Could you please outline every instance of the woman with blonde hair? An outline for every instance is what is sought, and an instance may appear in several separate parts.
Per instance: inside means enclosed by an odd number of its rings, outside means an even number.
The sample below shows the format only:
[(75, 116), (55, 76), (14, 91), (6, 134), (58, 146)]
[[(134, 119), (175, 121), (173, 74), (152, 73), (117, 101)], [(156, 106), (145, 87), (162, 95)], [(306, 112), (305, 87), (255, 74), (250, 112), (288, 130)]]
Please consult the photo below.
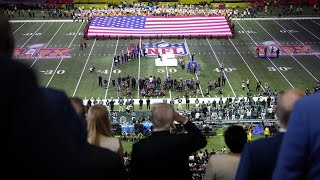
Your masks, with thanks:
[(88, 138), (88, 142), (93, 145), (108, 149), (120, 155), (122, 161), (123, 163), (123, 148), (121, 143), (119, 139), (117, 138), (112, 137), (111, 126), (108, 113), (106, 106), (99, 104), (92, 106), (89, 110), (87, 120)]

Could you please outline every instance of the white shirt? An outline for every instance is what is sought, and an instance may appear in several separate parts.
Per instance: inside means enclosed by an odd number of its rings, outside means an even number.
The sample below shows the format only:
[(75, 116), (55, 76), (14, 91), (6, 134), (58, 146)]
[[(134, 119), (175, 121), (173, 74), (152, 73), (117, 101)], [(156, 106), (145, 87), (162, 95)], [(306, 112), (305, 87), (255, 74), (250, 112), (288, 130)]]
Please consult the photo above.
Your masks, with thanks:
[(198, 156), (201, 160), (203, 157), (203, 153), (199, 153)]
[(279, 131), (280, 133), (284, 133), (287, 132), (287, 129), (283, 128), (280, 128)]
[(196, 119), (200, 118), (200, 113), (197, 112), (195, 115), (195, 118), (198, 118)]

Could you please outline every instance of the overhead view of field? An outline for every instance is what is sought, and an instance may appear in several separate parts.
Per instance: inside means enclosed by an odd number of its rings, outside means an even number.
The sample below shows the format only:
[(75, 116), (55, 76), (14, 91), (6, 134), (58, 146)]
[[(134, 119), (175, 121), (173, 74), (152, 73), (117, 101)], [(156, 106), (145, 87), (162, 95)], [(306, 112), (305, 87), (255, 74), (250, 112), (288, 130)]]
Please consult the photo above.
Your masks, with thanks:
[[(174, 79), (191, 79), (200, 80), (200, 93), (197, 98), (207, 97), (205, 93), (209, 80), (215, 81), (221, 73), (227, 77), (226, 83), (223, 87), (223, 93), (219, 94), (217, 90), (212, 90), (209, 97), (246, 96), (247, 92), (242, 90), (242, 81), (250, 80), (250, 87), (254, 95), (258, 96), (258, 92), (254, 91), (256, 82), (261, 80), (262, 86), (267, 82), (272, 90), (282, 90), (292, 87), (312, 90), (320, 78), (320, 19), (302, 19), (280, 20), (275, 19), (257, 20), (252, 20), (233, 20), (236, 33), (236, 37), (214, 39), (206, 38), (160, 38), (151, 40), (147, 38), (133, 39), (88, 39), (87, 46), (81, 51), (80, 47), (86, 22), (12, 22), (12, 29), (15, 39), (15, 56), (17, 60), (26, 64), (35, 71), (42, 86), (47, 87), (52, 87), (64, 90), (70, 96), (76, 96), (84, 98), (99, 98), (104, 99), (117, 98), (116, 88), (112, 86), (112, 79), (117, 81), (117, 77), (133, 77), (137, 79), (149, 76), (161, 77), (162, 83), (169, 74)], [(188, 73), (186, 67), (183, 71), (180, 66), (155, 66), (156, 56), (144, 56), (120, 65), (115, 66), (113, 62), (114, 54), (118, 54), (132, 45), (136, 45), (140, 43), (147, 45), (151, 43), (180, 44), (183, 50), (176, 59), (183, 57), (187, 65), (191, 58), (191, 54), (195, 53), (194, 58), (201, 68), (201, 74)], [(281, 48), (279, 58), (274, 57), (275, 53), (265, 58), (262, 51), (265, 46), (272, 46), (276, 49)], [(183, 93), (174, 90), (166, 92), (166, 98), (178, 96), (182, 97)], [(99, 74), (107, 80), (107, 87), (98, 87), (98, 78)], [(132, 98), (136, 99), (141, 97), (141, 91), (137, 88), (132, 90)], [(256, 57), (256, 46), (260, 46), (260, 58)], [(222, 73), (219, 67), (223, 62), (225, 69)], [(93, 66), (97, 69), (90, 74), (89, 68)], [(121, 89), (120, 96), (125, 97), (125, 90)], [(153, 48), (150, 52), (157, 52)]]

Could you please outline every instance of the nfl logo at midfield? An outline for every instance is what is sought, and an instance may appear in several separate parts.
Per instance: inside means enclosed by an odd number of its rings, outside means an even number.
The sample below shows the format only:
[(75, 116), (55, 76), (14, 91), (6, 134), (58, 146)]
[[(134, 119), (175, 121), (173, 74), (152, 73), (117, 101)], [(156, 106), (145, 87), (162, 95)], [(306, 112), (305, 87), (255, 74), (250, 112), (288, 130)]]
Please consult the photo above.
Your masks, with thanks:
[(187, 50), (186, 49), (186, 45), (184, 42), (178, 43), (173, 43), (167, 42), (161, 41), (163, 42), (153, 43), (144, 43), (142, 44), (145, 49), (146, 55), (149, 56), (156, 56), (159, 54), (165, 55), (166, 54), (173, 54), (176, 56), (184, 56), (188, 54)]

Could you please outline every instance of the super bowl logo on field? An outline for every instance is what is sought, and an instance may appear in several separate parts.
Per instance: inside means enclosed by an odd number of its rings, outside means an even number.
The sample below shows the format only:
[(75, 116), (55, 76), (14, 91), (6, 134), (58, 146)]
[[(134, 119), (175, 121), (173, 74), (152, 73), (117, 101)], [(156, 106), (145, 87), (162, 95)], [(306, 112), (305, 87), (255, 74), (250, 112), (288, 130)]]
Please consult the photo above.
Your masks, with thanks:
[(156, 56), (159, 54), (165, 55), (166, 54), (173, 54), (176, 56), (183, 56), (188, 54), (186, 49), (186, 45), (184, 42), (178, 43), (174, 43), (166, 42), (162, 41), (162, 42), (155, 43), (149, 42), (151, 43), (144, 43), (142, 44), (145, 49), (145, 51), (147, 56)]
[(14, 49), (13, 58), (16, 59), (33, 59), (37, 58), (50, 59), (71, 58), (71, 54), (70, 56), (69, 52), (74, 49), (72, 48), (46, 48), (47, 46), (47, 44), (33, 44), (35, 45), (30, 45), (27, 49), (23, 48), (16, 48)]
[[(262, 43), (263, 45), (252, 46), (255, 51), (258, 47), (259, 49), (259, 56), (264, 57), (264, 49), (267, 48), (267, 51), (270, 52), (273, 47), (274, 53), (279, 47), (280, 54), (283, 55), (320, 55), (320, 52), (312, 49), (311, 46), (307, 45), (281, 45), (277, 42), (273, 41), (267, 41)], [(275, 57), (275, 54), (268, 55), (268, 57)]]

